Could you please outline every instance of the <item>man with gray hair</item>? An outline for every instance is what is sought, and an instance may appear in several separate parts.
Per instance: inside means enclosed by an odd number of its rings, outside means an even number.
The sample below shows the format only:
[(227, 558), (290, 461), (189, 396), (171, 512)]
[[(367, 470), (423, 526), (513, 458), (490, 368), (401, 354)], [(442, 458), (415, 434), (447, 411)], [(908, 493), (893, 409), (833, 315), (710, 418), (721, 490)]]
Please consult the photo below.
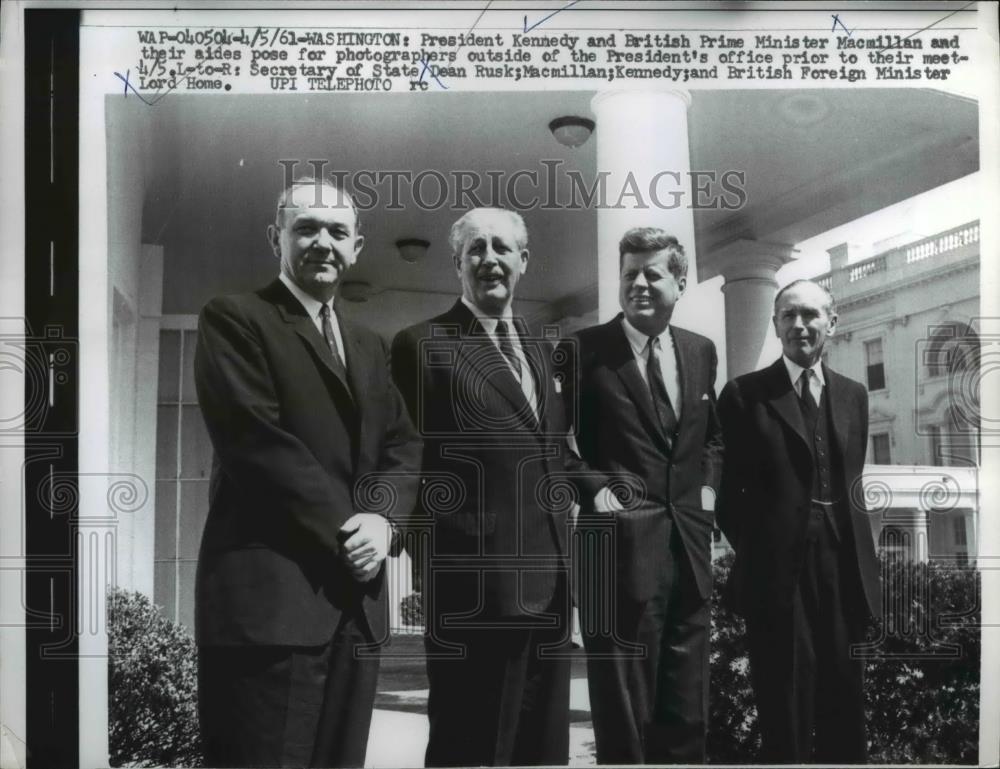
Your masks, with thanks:
[(424, 494), (415, 516), (430, 521), (430, 542), (414, 556), (426, 560), (421, 570), (426, 604), (429, 739), (426, 766), (558, 765), (568, 763), (569, 613), (567, 546), (567, 505), (559, 505), (551, 476), (566, 469), (565, 426), (554, 383), (549, 343), (529, 337), (523, 321), (511, 312), (515, 291), (529, 264), (526, 227), (517, 212), (478, 207), (454, 223), (449, 238), (461, 296), (447, 312), (399, 332), (392, 345), (392, 372), (425, 443), (423, 462), (424, 489), (449, 487), (449, 495)]

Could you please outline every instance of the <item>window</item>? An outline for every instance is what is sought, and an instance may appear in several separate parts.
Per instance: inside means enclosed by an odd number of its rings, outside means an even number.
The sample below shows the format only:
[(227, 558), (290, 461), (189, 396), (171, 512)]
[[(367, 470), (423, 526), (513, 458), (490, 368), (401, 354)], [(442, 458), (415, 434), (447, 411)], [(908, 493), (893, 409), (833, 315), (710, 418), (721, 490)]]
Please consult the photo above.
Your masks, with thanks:
[(952, 518), (954, 544), (964, 548), (967, 544), (966, 521), (964, 516), (960, 516)]
[(866, 362), (867, 383), (869, 391), (875, 391), (885, 389), (886, 385), (885, 380), (885, 375), (882, 339), (875, 339), (864, 342)]
[(944, 448), (941, 425), (932, 425), (927, 428), (929, 443), (929, 465), (941, 466), (945, 463), (943, 458)]
[(932, 377), (952, 375), (966, 371), (977, 371), (979, 367), (980, 343), (977, 334), (967, 325), (960, 323), (947, 323), (933, 328), (934, 333), (924, 354), (927, 376)]
[[(194, 607), (194, 580), (198, 548), (208, 508), (208, 490), (212, 458), (212, 448), (201, 415), (194, 389), (193, 366), (196, 332), (191, 328), (168, 328), (165, 323), (160, 333), (158, 390), (157, 395), (157, 448), (154, 558), (154, 602), (163, 608), (166, 616), (193, 631)], [(194, 326), (193, 319), (182, 318), (181, 326)]]
[(872, 435), (871, 444), (872, 442), (872, 453), (873, 463), (881, 465), (891, 464), (890, 439), (889, 433), (877, 433)]

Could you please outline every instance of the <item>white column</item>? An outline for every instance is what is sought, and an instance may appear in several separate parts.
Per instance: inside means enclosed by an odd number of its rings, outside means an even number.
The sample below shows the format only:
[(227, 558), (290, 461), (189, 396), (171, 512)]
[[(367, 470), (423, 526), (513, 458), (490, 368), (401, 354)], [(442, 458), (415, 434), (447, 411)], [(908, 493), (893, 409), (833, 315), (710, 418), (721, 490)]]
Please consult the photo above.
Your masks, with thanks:
[(766, 340), (773, 337), (772, 322), (774, 297), (777, 291), (776, 271), (791, 260), (794, 249), (788, 245), (764, 243), (750, 240), (738, 240), (713, 252), (713, 262), (719, 265), (725, 279), (724, 290), (727, 361), (727, 378), (731, 379), (759, 368), (781, 352), (776, 340), (774, 356)]
[(918, 509), (914, 511), (913, 524), (913, 541), (912, 556), (915, 561), (922, 563), (927, 563), (929, 556), (929, 539), (930, 535), (929, 516), (927, 509)]
[[(0, 483), (0, 557), (4, 568), (0, 569), (0, 766), (24, 766), (26, 761), (26, 716), (24, 573), (26, 565), (23, 537), (24, 515), (22, 476), (24, 462), (25, 376), (29, 366), (22, 343), (25, 333), (24, 280), (24, 163), (13, 159), (24, 157), (24, 67), (4, 66), (0, 91), (0, 144), (9, 160), (0, 167), (0, 225), (5, 253), (0, 259), (0, 307), (4, 308), (0, 320)], [(24, 61), (24, 34), (0, 35), (0, 61), (11, 63)], [(0, 25), (8, 31), (24, 29), (22, 7), (15, 3), (2, 3), (0, 7)]]
[(119, 586), (144, 593), (152, 600), (154, 596), (155, 481), (156, 477), (157, 395), (164, 253), (162, 245), (141, 244), (142, 267), (140, 281), (138, 344), (136, 366), (136, 380), (139, 384), (135, 393), (129, 396), (135, 398), (135, 436), (132, 471), (137, 476), (134, 482), (146, 492), (146, 502), (132, 514), (131, 536), (128, 542), (119, 542), (118, 567), (128, 566), (131, 581), (120, 580)]
[(638, 226), (657, 226), (673, 234), (684, 247), (689, 258), (689, 281), (696, 282), (694, 227), (691, 203), (690, 157), (688, 145), (687, 116), (690, 96), (685, 90), (599, 92), (590, 103), (596, 117), (597, 165), (598, 180), (603, 177), (605, 194), (597, 213), (598, 285), (598, 314), (601, 323), (618, 313), (619, 241), (626, 230)]
[(80, 547), (77, 578), (79, 604), (76, 622), (79, 656), (79, 763), (81, 767), (108, 766), (108, 641), (105, 605), (107, 581), (114, 576), (116, 542), (108, 495), (115, 478), (112, 469), (110, 433), (109, 355), (111, 305), (108, 286), (109, 262), (107, 172), (107, 139), (104, 129), (105, 97), (100, 88), (90, 86), (90, 73), (102, 71), (104, 50), (81, 29), (81, 78), (89, 87), (81, 85), (79, 111), (80, 132), (79, 193), (80, 198), (79, 267), (80, 322), (79, 417), (79, 526), (77, 542)]

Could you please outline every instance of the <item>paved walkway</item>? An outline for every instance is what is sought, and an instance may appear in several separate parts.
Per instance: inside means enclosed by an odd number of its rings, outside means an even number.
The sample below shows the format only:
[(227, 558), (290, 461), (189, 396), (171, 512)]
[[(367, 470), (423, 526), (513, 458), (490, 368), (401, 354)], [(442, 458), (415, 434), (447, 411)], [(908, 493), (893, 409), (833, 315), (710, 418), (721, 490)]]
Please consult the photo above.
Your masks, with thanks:
[[(394, 638), (392, 645), (384, 650), (378, 695), (369, 739), (366, 766), (375, 769), (394, 767), (422, 767), (428, 732), (426, 712), (427, 684), (423, 667), (422, 642), (419, 637)], [(583, 656), (580, 650), (579, 658), (573, 660), (570, 696), (570, 766), (595, 766), (594, 745)]]

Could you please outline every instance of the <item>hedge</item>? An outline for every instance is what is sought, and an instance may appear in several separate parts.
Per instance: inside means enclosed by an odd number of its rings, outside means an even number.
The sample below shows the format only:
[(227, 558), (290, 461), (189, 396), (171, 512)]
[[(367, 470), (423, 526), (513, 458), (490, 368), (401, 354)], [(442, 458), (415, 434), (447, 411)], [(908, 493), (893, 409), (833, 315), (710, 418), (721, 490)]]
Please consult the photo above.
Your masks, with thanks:
[[(870, 635), (873, 645), (866, 667), (867, 714), (870, 763), (977, 763), (978, 746), (980, 643), (979, 626), (980, 587), (976, 569), (939, 564), (914, 564), (891, 560), (883, 562), (884, 591), (888, 597), (886, 614)], [(196, 647), (185, 630), (161, 616), (149, 600), (140, 594), (111, 590), (109, 600), (110, 737), (112, 765), (198, 766), (201, 761), (197, 716)], [(721, 592), (733, 560), (731, 554), (716, 561), (711, 644), (711, 690), (708, 745), (709, 763), (754, 763), (760, 750), (743, 623), (721, 606)], [(404, 597), (401, 608), (407, 621), (421, 621), (419, 594)]]

